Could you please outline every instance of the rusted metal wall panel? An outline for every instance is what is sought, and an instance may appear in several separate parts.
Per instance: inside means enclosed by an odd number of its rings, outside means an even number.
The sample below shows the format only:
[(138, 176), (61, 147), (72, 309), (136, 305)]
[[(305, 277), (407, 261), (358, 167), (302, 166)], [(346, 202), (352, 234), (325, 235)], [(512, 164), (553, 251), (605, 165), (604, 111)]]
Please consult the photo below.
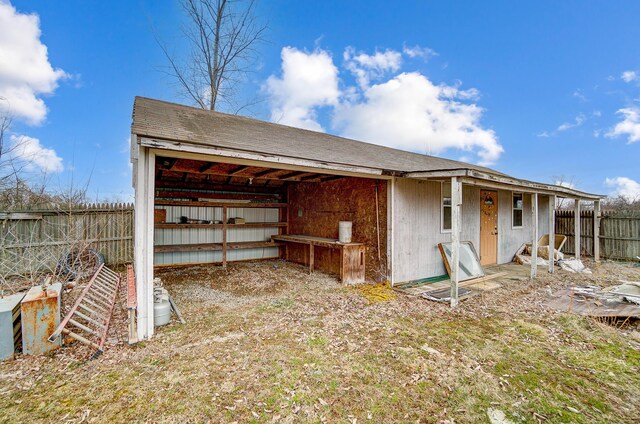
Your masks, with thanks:
[(43, 290), (41, 285), (32, 287), (22, 300), (21, 305), (22, 338), (23, 352), (26, 355), (34, 355), (46, 353), (55, 349), (60, 346), (60, 341), (53, 342), (49, 342), (48, 338), (56, 329), (60, 323), (61, 299), (61, 295), (62, 283), (55, 283)]

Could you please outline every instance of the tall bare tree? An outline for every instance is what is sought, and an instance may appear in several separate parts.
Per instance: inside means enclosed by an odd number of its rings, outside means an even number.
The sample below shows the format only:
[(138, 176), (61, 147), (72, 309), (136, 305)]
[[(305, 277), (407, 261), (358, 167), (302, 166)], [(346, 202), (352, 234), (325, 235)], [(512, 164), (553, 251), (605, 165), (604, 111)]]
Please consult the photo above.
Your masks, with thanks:
[(240, 87), (257, 58), (257, 46), (263, 39), (267, 26), (255, 16), (255, 0), (179, 0), (189, 22), (183, 30), (191, 48), (187, 59), (179, 59), (171, 53), (164, 43), (158, 42), (169, 62), (169, 73), (175, 77), (182, 93), (202, 109), (217, 110), (224, 104), (236, 114), (240, 109), (237, 96)]

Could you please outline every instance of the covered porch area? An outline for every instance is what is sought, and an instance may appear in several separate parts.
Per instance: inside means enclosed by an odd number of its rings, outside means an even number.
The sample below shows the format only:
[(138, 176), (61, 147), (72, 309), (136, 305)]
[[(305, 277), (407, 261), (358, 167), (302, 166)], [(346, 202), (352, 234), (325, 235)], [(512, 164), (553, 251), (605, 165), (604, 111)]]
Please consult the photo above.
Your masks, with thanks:
[[(488, 275), (502, 272), (495, 266), (511, 262), (504, 259), (511, 257), (516, 253), (513, 247), (522, 241), (531, 245), (531, 264), (528, 271), (530, 279), (536, 278), (538, 271), (538, 243), (541, 235), (548, 235), (548, 273), (554, 273), (555, 231), (555, 212), (558, 198), (565, 198), (573, 200), (576, 214), (575, 227), (575, 245), (576, 259), (580, 259), (580, 211), (583, 204), (594, 209), (594, 246), (599, 246), (600, 206), (601, 196), (581, 192), (560, 186), (548, 185), (467, 170), (432, 173), (417, 173), (406, 175), (413, 178), (437, 179), (450, 183), (451, 222), (450, 227), (451, 256), (448, 269), (450, 276), (450, 303), (453, 308), (458, 305), (461, 282), (463, 277), (461, 270), (461, 243), (464, 242), (463, 235), (468, 226), (479, 222), (479, 257), (481, 265), (494, 267)], [(464, 214), (465, 202), (464, 187), (472, 187), (479, 191), (479, 208)], [(509, 209), (499, 205), (510, 198), (510, 213), (505, 217), (504, 211)], [(595, 262), (600, 261), (599, 248), (595, 248), (594, 257)], [(519, 274), (521, 269), (511, 267), (507, 272)]]

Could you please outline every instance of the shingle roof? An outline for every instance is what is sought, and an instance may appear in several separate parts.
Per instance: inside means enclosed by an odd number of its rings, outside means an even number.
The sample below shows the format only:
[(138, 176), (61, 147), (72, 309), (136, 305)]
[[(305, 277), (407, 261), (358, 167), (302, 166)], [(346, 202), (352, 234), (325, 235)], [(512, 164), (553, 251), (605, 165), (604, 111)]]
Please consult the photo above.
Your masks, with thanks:
[(393, 175), (406, 175), (444, 171), (482, 172), (484, 179), (503, 178), (510, 180), (509, 184), (528, 186), (565, 196), (595, 200), (604, 196), (586, 193), (569, 188), (517, 179), (491, 169), (463, 162), (399, 150), (313, 131), (276, 124), (245, 117), (200, 109), (137, 96), (134, 103), (132, 131), (137, 136), (196, 145), (313, 161), (327, 164), (353, 166), (370, 169)]
[(318, 132), (281, 125), (235, 115), (224, 114), (137, 96), (134, 104), (132, 132), (140, 136), (253, 152), (345, 165), (357, 166), (396, 172), (411, 172), (467, 169), (505, 175), (495, 170), (462, 162), (394, 149), (374, 144), (349, 139)]

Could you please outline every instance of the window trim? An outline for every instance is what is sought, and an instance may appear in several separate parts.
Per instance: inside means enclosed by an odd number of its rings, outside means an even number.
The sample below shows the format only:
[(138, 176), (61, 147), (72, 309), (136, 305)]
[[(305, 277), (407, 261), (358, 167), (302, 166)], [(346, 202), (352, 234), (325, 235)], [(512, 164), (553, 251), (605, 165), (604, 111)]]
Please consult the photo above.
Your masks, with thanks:
[[(444, 226), (444, 207), (445, 209), (444, 200), (444, 185), (447, 184), (452, 184), (449, 182), (441, 181), (440, 194), (440, 229), (442, 234), (448, 234), (452, 232), (452, 229), (445, 229)], [(451, 215), (452, 213), (452, 206), (454, 205), (448, 205), (450, 206), (445, 206), (448, 207), (451, 211)], [(448, 197), (451, 199), (451, 195)]]
[[(524, 193), (522, 192), (512, 192), (511, 211), (511, 223), (512, 229), (523, 229), (524, 227)], [(514, 221), (514, 211), (516, 210), (520, 210), (521, 212), (521, 225), (517, 226), (515, 225)], [(522, 207), (517, 209), (514, 205), (514, 196), (519, 195), (522, 201)]]

